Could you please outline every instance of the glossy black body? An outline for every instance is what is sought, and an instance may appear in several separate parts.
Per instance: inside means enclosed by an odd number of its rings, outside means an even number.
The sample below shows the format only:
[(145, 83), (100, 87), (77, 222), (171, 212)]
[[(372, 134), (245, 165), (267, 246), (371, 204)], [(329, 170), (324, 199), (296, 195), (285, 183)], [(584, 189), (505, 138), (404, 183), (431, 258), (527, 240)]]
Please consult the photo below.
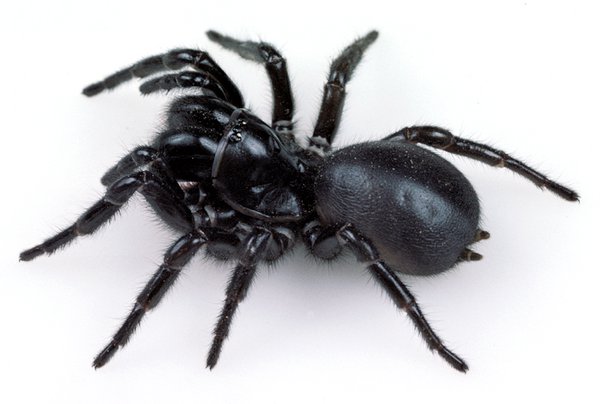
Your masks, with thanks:
[(447, 161), (434, 153), (404, 141), (381, 141), (353, 145), (337, 151), (326, 158), (317, 175), (315, 183), (316, 208), (322, 222), (332, 226), (339, 226), (351, 222), (359, 232), (371, 240), (385, 262), (397, 271), (414, 275), (432, 275), (446, 270), (456, 263), (464, 249), (475, 240), (479, 222), (479, 202), (474, 189), (464, 175)]
[(157, 305), (201, 247), (216, 259), (235, 261), (206, 363), (209, 368), (215, 367), (239, 304), (247, 295), (260, 263), (277, 261), (302, 240), (310, 253), (323, 260), (335, 259), (344, 248), (349, 249), (396, 304), (411, 320), (429, 348), (446, 360), (452, 367), (465, 373), (466, 363), (444, 345), (429, 324), (412, 294), (397, 274), (430, 275), (442, 272), (459, 262), (482, 259), (469, 246), (490, 235), (479, 228), (479, 202), (472, 185), (453, 165), (434, 153), (420, 147), (418, 143), (475, 159), (491, 165), (507, 168), (570, 201), (578, 200), (577, 194), (502, 151), (452, 135), (448, 130), (433, 126), (410, 126), (377, 142), (362, 143), (338, 150), (331, 150), (342, 115), (348, 83), (367, 48), (377, 39), (375, 30), (349, 44), (333, 62), (324, 88), (320, 112), (307, 148), (296, 142), (293, 123), (294, 105), (285, 59), (272, 45), (263, 42), (241, 41), (209, 30), (209, 38), (249, 60), (263, 64), (270, 79), (273, 95), (273, 111), (270, 125), (245, 108), (244, 99), (236, 84), (206, 52), (192, 49), (178, 49), (144, 59), (85, 88), (82, 93), (91, 97), (134, 78), (144, 78), (139, 90), (145, 94), (176, 89), (189, 92), (171, 102), (163, 130), (147, 144), (136, 147), (105, 173), (101, 180), (106, 187), (105, 194), (64, 230), (19, 255), (24, 262), (54, 252), (81, 236), (91, 234), (115, 216), (134, 194), (140, 193), (163, 221), (182, 235), (166, 250), (162, 263), (136, 299), (129, 315), (94, 361), (93, 367), (103, 367), (128, 341), (146, 313)]

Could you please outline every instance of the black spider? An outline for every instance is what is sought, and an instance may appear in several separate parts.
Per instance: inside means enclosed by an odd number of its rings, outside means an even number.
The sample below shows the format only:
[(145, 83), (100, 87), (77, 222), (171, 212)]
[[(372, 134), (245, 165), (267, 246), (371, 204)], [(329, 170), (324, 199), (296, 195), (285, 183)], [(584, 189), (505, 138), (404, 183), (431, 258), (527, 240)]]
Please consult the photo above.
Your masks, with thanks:
[(465, 372), (468, 365), (446, 347), (427, 322), (410, 291), (398, 277), (397, 272), (418, 275), (437, 275), (461, 261), (479, 260), (483, 257), (467, 247), (490, 235), (479, 228), (480, 210), (477, 195), (468, 180), (452, 164), (435, 154), (416, 145), (421, 144), (469, 157), (490, 165), (507, 168), (570, 201), (577, 201), (579, 195), (503, 152), (453, 135), (447, 130), (433, 126), (410, 126), (379, 141), (367, 142), (332, 151), (331, 145), (339, 125), (346, 92), (345, 88), (363, 54), (379, 35), (375, 30), (351, 44), (332, 63), (314, 133), (305, 149), (295, 142), (293, 132), (293, 102), (285, 59), (271, 44), (240, 41), (209, 30), (209, 38), (245, 58), (265, 65), (271, 83), (274, 101), (272, 122), (270, 126), (246, 109), (238, 87), (205, 51), (179, 49), (145, 59), (82, 90), (89, 97), (137, 77), (142, 78), (168, 71), (184, 71), (159, 75), (144, 82), (139, 89), (145, 94), (182, 87), (202, 92), (177, 98), (170, 106), (165, 129), (147, 146), (136, 147), (102, 177), (107, 193), (65, 230), (19, 255), (24, 262), (59, 249), (79, 236), (93, 233), (119, 210), (136, 191), (141, 193), (160, 218), (184, 235), (165, 252), (164, 261), (138, 297), (131, 312), (107, 346), (94, 358), (93, 367), (104, 366), (119, 348), (125, 345), (146, 312), (156, 306), (200, 247), (205, 246), (207, 253), (222, 260), (235, 259), (237, 263), (227, 288), (223, 309), (217, 322), (207, 362), (209, 369), (215, 366), (238, 304), (245, 298), (260, 261), (274, 261), (290, 250), (300, 236), (312, 254), (327, 261), (335, 258), (347, 245), (399, 307), (408, 314), (431, 350), (437, 351), (452, 367)]

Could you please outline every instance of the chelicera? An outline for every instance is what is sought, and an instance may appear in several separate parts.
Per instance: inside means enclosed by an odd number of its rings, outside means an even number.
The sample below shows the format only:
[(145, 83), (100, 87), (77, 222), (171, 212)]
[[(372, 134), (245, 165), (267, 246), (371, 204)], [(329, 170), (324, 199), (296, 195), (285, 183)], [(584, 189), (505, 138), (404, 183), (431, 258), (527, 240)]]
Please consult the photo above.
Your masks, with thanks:
[(342, 114), (347, 84), (365, 51), (379, 35), (375, 30), (353, 42), (332, 62), (313, 135), (305, 148), (295, 141), (293, 124), (294, 104), (285, 60), (272, 45), (262, 42), (242, 41), (210, 31), (207, 37), (244, 58), (264, 65), (272, 85), (273, 109), (270, 126), (244, 107), (243, 96), (232, 80), (205, 51), (178, 49), (142, 60), (82, 90), (85, 95), (94, 96), (134, 78), (148, 78), (139, 89), (145, 94), (182, 88), (189, 94), (176, 97), (168, 111), (165, 128), (148, 144), (133, 149), (101, 178), (107, 193), (65, 230), (19, 255), (24, 262), (54, 252), (80, 236), (92, 234), (118, 211), (138, 191), (162, 220), (183, 235), (165, 252), (164, 261), (139, 295), (128, 317), (93, 363), (96, 368), (104, 366), (129, 339), (147, 311), (157, 306), (183, 269), (202, 246), (213, 257), (237, 262), (226, 290), (224, 305), (215, 327), (206, 366), (215, 367), (239, 303), (246, 297), (259, 263), (278, 260), (302, 240), (310, 252), (322, 260), (334, 260), (345, 247), (352, 251), (402, 311), (406, 312), (431, 350), (440, 354), (455, 370), (467, 371), (467, 364), (449, 349), (433, 331), (399, 274), (426, 275), (441, 273), (461, 261), (477, 260), (482, 258), (469, 247), (490, 234), (479, 228), (480, 210), (477, 194), (465, 176), (442, 157), (418, 145), (424, 145), (472, 158), (493, 166), (504, 167), (569, 201), (578, 201), (578, 194), (498, 149), (454, 136), (450, 131), (434, 126), (409, 126), (378, 141), (361, 143), (337, 150), (331, 149)]

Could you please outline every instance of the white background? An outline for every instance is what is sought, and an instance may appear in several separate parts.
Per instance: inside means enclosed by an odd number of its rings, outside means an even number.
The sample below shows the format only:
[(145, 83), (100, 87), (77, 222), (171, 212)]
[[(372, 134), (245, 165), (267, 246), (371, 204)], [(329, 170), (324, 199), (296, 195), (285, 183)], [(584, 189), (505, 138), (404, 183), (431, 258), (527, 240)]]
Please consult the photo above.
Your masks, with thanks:
[[(214, 1), (73, 2), (53, 0), (0, 5), (2, 134), (1, 183), (3, 188), (0, 287), (0, 398), (1, 402), (54, 403), (180, 403), (463, 402), (537, 402), (548, 399), (598, 403), (598, 221), (597, 157), (600, 80), (598, 10), (591, 2), (506, 1), (494, 4), (483, 2), (400, 2), (394, 7), (373, 0), (354, 4), (316, 2)], [(153, 136), (169, 98), (161, 96), (139, 97), (136, 82), (90, 100), (80, 95), (81, 88), (140, 58), (181, 46), (206, 48), (236, 80), (254, 111), (268, 121), (271, 91), (263, 69), (218, 48), (204, 37), (204, 30), (215, 29), (238, 37), (269, 40), (287, 56), (296, 97), (298, 136), (309, 136), (319, 107), (322, 84), (332, 58), (355, 38), (375, 28), (381, 33), (352, 80), (337, 145), (380, 138), (409, 124), (442, 124), (461, 136), (488, 143), (509, 152), (581, 192), (581, 203), (568, 203), (508, 172), (460, 158), (447, 157), (469, 176), (481, 198), (484, 227), (493, 237), (475, 247), (485, 260), (466, 264), (435, 278), (405, 278), (435, 329), (472, 369), (464, 376), (430, 353), (409, 322), (350, 257), (329, 267), (317, 264), (300, 248), (276, 269), (261, 271), (248, 298), (241, 306), (217, 367), (211, 372), (203, 367), (228, 276), (228, 268), (196, 258), (158, 309), (148, 315), (131, 341), (104, 369), (93, 371), (92, 357), (108, 342), (174, 236), (160, 226), (137, 197), (118, 219), (91, 238), (82, 239), (58, 254), (19, 264), (17, 255), (70, 223), (103, 193), (98, 177), (125, 152)]]

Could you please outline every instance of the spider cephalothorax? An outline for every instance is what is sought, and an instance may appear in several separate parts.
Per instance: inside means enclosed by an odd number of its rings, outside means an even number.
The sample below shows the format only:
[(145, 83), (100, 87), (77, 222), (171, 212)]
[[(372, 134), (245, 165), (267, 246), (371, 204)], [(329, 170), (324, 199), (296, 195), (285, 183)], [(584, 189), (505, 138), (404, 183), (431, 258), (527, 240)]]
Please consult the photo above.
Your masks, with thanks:
[(146, 312), (156, 306), (183, 269), (201, 247), (218, 259), (238, 261), (226, 291), (225, 303), (215, 328), (207, 365), (210, 369), (216, 364), (237, 306), (246, 296), (259, 263), (279, 259), (301, 238), (313, 255), (326, 260), (335, 258), (345, 246), (350, 249), (391, 297), (396, 305), (407, 313), (431, 349), (439, 353), (454, 368), (466, 372), (467, 364), (449, 350), (432, 330), (413, 297), (396, 272), (429, 276), (446, 270), (458, 262), (482, 259), (468, 246), (490, 235), (479, 228), (480, 209), (477, 195), (468, 180), (449, 162), (416, 144), (422, 144), (509, 169), (568, 200), (578, 201), (577, 194), (501, 151), (457, 137), (444, 129), (432, 126), (411, 126), (376, 142), (367, 142), (332, 151), (331, 145), (338, 128), (346, 92), (345, 88), (364, 52), (379, 35), (373, 31), (351, 44), (333, 61), (314, 132), (306, 149), (295, 142), (292, 122), (294, 107), (285, 60), (271, 44), (238, 40), (210, 31), (209, 38), (243, 57), (265, 65), (273, 89), (273, 114), (270, 126), (244, 108), (243, 97), (235, 84), (208, 54), (199, 50), (179, 49), (143, 60), (83, 89), (89, 97), (136, 77), (156, 76), (141, 84), (141, 93), (189, 88), (193, 93), (176, 99), (168, 111), (165, 128), (150, 144), (133, 149), (101, 178), (107, 188), (105, 196), (80, 216), (73, 225), (20, 255), (25, 262), (45, 253), (52, 253), (81, 235), (91, 234), (105, 223), (138, 191), (165, 222), (184, 235), (166, 251), (163, 263), (139, 295), (129, 316), (94, 362), (94, 367), (104, 366), (119, 348), (125, 345)]

